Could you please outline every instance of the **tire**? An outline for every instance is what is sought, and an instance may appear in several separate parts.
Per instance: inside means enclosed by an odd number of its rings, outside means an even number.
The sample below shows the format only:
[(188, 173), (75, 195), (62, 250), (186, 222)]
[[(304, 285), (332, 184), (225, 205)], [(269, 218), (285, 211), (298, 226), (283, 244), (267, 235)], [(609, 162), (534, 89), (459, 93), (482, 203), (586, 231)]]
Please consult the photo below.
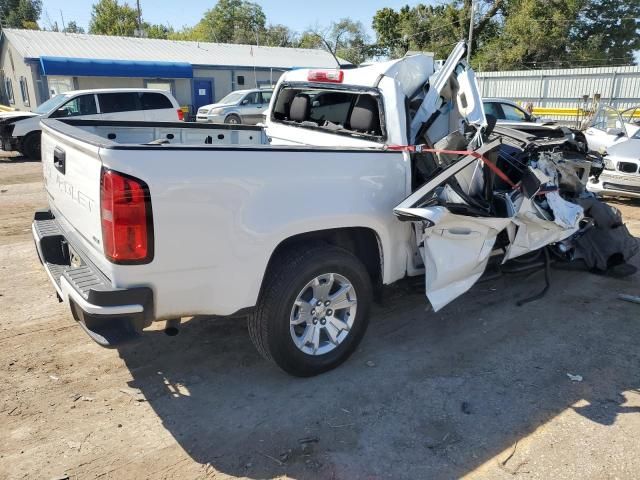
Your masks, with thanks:
[(230, 114), (225, 118), (224, 123), (229, 124), (240, 124), (242, 123), (241, 119), (238, 115), (234, 114)]
[[(317, 375), (337, 367), (345, 361), (357, 347), (366, 332), (372, 295), (371, 279), (365, 267), (359, 259), (347, 250), (333, 246), (323, 245), (291, 249), (273, 260), (274, 266), (270, 270), (255, 310), (248, 320), (249, 333), (253, 343), (262, 356), (293, 376), (305, 377)], [(305, 337), (306, 328), (314, 328), (310, 322), (292, 327), (290, 322), (294, 318), (295, 304), (305, 288), (312, 289), (315, 296), (316, 290), (308, 285), (316, 279), (323, 276), (330, 279), (335, 289), (346, 288), (350, 293), (350, 299), (345, 298), (341, 303), (348, 301), (351, 305), (344, 309), (336, 308), (335, 312), (322, 308), (322, 319), (312, 319), (323, 332), (318, 337), (324, 340), (321, 347), (312, 353), (303, 351), (294, 341), (295, 330), (303, 330), (298, 339)], [(344, 337), (338, 342), (329, 340), (329, 328), (335, 332), (333, 319), (342, 316), (344, 326), (347, 321), (351, 322), (350, 328), (338, 331)], [(301, 347), (309, 350), (313, 349), (313, 341)], [(331, 349), (324, 353), (321, 349)], [(353, 312), (352, 316), (346, 313)]]
[(41, 132), (31, 132), (24, 137), (21, 144), (20, 152), (27, 158), (33, 160), (41, 160)]

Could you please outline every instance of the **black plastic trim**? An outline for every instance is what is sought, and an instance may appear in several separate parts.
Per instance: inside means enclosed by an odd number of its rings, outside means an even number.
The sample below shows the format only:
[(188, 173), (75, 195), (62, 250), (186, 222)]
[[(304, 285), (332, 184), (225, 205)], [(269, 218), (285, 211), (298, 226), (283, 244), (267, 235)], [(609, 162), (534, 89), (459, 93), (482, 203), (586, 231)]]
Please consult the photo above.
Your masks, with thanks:
[(142, 312), (114, 315), (89, 314), (70, 298), (71, 308), (74, 317), (90, 337), (104, 347), (115, 347), (139, 337), (143, 329), (153, 321), (153, 292), (150, 287), (114, 288), (103, 274), (80, 254), (83, 263), (79, 268), (71, 265), (68, 242), (50, 210), (38, 210), (34, 216), (34, 238), (39, 259), (59, 287), (61, 278), (65, 278), (76, 292), (90, 304), (101, 307), (112, 307), (124, 305), (142, 305)]

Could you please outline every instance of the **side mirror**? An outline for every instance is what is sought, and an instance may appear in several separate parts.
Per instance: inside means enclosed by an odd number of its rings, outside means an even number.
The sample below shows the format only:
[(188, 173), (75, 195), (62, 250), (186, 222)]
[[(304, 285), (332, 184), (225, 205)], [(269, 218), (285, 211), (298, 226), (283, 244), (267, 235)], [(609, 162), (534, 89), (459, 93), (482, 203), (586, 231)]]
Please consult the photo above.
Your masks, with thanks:
[(245, 99), (241, 101), (241, 105), (247, 105), (249, 103), (249, 99)]
[(624, 130), (619, 128), (608, 128), (606, 131), (607, 134), (616, 136), (617, 137), (621, 137), (626, 135), (624, 134), (626, 134)]
[(532, 122), (537, 122), (538, 120), (538, 118), (536, 116), (532, 115), (529, 114), (527, 117), (527, 121)]

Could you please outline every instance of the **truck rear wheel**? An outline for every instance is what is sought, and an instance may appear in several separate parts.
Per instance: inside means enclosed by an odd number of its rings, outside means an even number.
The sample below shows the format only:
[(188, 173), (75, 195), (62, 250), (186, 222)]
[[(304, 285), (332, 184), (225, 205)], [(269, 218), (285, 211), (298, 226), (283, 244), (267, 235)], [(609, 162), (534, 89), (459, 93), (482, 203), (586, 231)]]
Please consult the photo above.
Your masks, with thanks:
[(365, 267), (359, 259), (347, 250), (329, 245), (292, 249), (274, 259), (275, 264), (265, 281), (265, 285), (256, 309), (249, 319), (249, 330), (252, 341), (262, 356), (273, 362), (289, 374), (303, 377), (316, 375), (337, 367), (351, 355), (363, 337), (368, 324), (368, 317), (372, 294), (371, 280)]
[(36, 160), (40, 160), (41, 156), (41, 132), (32, 132), (26, 135), (23, 139), (21, 143), (20, 151), (23, 155), (29, 159)]

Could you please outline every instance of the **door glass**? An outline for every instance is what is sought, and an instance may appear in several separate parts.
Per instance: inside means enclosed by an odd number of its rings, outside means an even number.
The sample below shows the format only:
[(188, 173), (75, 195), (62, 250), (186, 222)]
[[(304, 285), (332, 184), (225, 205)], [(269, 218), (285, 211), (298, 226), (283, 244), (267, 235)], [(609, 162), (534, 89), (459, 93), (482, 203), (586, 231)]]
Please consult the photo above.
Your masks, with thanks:
[(245, 100), (248, 100), (247, 104), (253, 105), (260, 104), (260, 92), (255, 92), (248, 94), (245, 98)]
[(265, 104), (270, 102), (272, 95), (273, 92), (269, 91), (263, 91), (262, 93), (261, 91), (262, 100)]
[(487, 115), (491, 115), (497, 119), (504, 119), (504, 115), (503, 115), (499, 105), (493, 102), (488, 102), (483, 104), (486, 116)]
[(90, 94), (88, 95), (82, 95), (69, 101), (56, 110), (51, 116), (52, 118), (69, 117), (85, 115), (93, 115), (97, 114), (97, 110), (94, 95)]
[(119, 92), (115, 93), (110, 93), (98, 94), (98, 98), (100, 103), (100, 108), (102, 113), (111, 113), (140, 110), (137, 92)]
[(526, 121), (527, 119), (526, 113), (522, 110), (516, 107), (509, 104), (502, 103), (501, 107), (504, 114), (504, 119), (511, 121)]

